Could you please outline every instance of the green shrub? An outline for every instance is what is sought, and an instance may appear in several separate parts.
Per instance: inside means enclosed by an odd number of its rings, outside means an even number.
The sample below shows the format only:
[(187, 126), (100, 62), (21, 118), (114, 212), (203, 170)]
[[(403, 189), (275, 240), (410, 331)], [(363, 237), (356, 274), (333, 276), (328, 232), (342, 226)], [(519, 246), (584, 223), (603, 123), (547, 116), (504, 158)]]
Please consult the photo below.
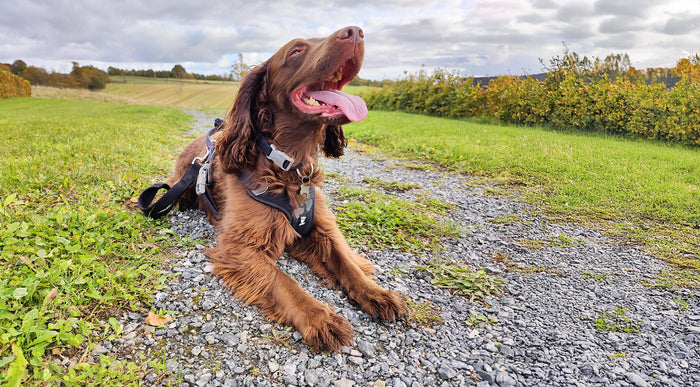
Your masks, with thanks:
[(678, 142), (695, 146), (700, 145), (700, 83), (691, 81), (689, 77), (685, 77), (672, 88), (668, 88), (662, 83), (647, 84), (632, 77), (619, 76), (612, 80), (606, 75), (591, 77), (576, 71), (561, 69), (549, 74), (544, 83), (535, 79), (506, 76), (495, 79), (484, 87), (473, 85), (471, 78), (466, 78), (438, 69), (430, 76), (424, 71), (366, 96), (368, 108), (378, 110), (398, 110), (406, 112), (454, 118), (484, 117), (497, 119), (506, 123), (525, 125), (546, 125), (559, 130), (573, 129), (622, 135), (632, 135), (645, 138)]

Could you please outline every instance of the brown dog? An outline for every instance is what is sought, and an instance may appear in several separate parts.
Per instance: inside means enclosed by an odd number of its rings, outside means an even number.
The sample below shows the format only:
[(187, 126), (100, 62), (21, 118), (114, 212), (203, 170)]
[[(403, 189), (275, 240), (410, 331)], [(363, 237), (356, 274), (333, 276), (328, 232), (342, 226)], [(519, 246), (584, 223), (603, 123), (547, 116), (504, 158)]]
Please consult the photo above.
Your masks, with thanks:
[[(384, 319), (395, 319), (406, 314), (405, 302), (401, 294), (383, 289), (372, 280), (373, 265), (363, 257), (353, 252), (341, 234), (320, 190), (324, 176), (317, 163), (319, 149), (328, 157), (340, 157), (346, 142), (340, 125), (364, 119), (368, 111), (362, 99), (341, 92), (342, 87), (359, 73), (364, 53), (363, 31), (357, 27), (346, 27), (323, 39), (295, 39), (285, 45), (268, 60), (251, 71), (244, 79), (233, 106), (220, 131), (214, 135), (216, 154), (211, 164), (213, 182), (210, 192), (221, 215), (218, 222), (214, 214), (196, 195), (193, 187), (179, 200), (180, 208), (201, 208), (207, 211), (209, 219), (218, 229), (217, 247), (208, 251), (215, 272), (241, 300), (258, 306), (271, 319), (294, 327), (310, 345), (318, 349), (337, 350), (352, 343), (352, 329), (347, 320), (339, 316), (329, 307), (312, 298), (291, 279), (277, 268), (275, 263), (284, 251), (297, 260), (307, 263), (317, 275), (331, 284), (342, 288), (351, 300), (372, 316)], [(171, 185), (182, 177), (196, 156), (203, 156), (206, 152), (204, 137), (200, 137), (188, 146), (178, 158), (174, 174), (168, 181)], [(281, 165), (268, 158), (259, 145), (260, 136), (292, 159)], [(276, 195), (288, 201), (293, 215), (286, 215), (283, 211), (262, 203), (257, 198), (266, 194)], [(292, 226), (292, 219), (303, 226), (311, 220), (298, 215), (308, 209), (314, 195), (316, 199), (308, 218), (313, 218), (313, 225), (304, 237)]]

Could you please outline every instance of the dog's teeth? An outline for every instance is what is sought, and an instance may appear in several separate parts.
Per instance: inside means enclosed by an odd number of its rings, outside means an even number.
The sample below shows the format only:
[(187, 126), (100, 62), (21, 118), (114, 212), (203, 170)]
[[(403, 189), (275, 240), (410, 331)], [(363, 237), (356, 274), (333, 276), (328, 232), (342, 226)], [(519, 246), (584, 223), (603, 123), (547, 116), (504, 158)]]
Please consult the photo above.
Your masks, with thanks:
[(305, 102), (309, 105), (316, 106), (320, 106), (320, 103), (312, 97), (308, 97)]

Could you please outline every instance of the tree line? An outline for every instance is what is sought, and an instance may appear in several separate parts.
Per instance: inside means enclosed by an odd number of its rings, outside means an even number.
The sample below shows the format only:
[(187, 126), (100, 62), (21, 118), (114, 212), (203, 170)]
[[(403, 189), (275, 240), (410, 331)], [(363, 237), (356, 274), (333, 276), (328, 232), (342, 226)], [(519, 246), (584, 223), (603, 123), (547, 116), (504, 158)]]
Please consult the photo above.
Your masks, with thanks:
[(195, 73), (188, 73), (182, 65), (176, 64), (170, 71), (166, 70), (140, 69), (122, 69), (110, 66), (106, 72), (111, 76), (134, 76), (166, 79), (170, 78), (181, 79), (210, 80), (211, 81), (231, 81), (235, 80), (232, 74), (226, 75), (207, 75)]
[(10, 64), (0, 64), (7, 69), (13, 74), (26, 80), (32, 85), (47, 86), (63, 88), (82, 88), (94, 90), (104, 89), (110, 80), (108, 74), (104, 71), (93, 66), (80, 66), (78, 62), (72, 62), (73, 65), (72, 70), (69, 74), (58, 73), (53, 71), (50, 73), (43, 68), (34, 66), (28, 66), (23, 60), (19, 59)]

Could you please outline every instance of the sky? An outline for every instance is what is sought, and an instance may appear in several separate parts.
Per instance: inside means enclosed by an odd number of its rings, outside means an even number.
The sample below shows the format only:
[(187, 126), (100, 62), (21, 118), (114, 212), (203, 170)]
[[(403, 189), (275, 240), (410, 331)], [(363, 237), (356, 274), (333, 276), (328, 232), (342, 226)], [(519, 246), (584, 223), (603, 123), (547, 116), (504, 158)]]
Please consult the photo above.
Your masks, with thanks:
[(360, 76), (365, 79), (399, 79), (423, 69), (442, 68), (468, 76), (519, 75), (541, 73), (549, 59), (564, 53), (565, 47), (582, 56), (605, 58), (608, 54), (627, 53), (636, 68), (673, 67), (678, 60), (700, 53), (700, 0), (316, 0), (247, 0), (186, 0), (0, 0), (0, 62), (11, 63), (18, 59), (50, 71), (70, 72), (73, 61), (102, 68), (170, 70), (175, 64), (181, 64), (190, 73), (227, 75), (241, 53), (246, 64), (260, 64), (284, 44), (294, 38), (325, 37), (343, 26), (358, 25), (365, 31), (365, 60)]

